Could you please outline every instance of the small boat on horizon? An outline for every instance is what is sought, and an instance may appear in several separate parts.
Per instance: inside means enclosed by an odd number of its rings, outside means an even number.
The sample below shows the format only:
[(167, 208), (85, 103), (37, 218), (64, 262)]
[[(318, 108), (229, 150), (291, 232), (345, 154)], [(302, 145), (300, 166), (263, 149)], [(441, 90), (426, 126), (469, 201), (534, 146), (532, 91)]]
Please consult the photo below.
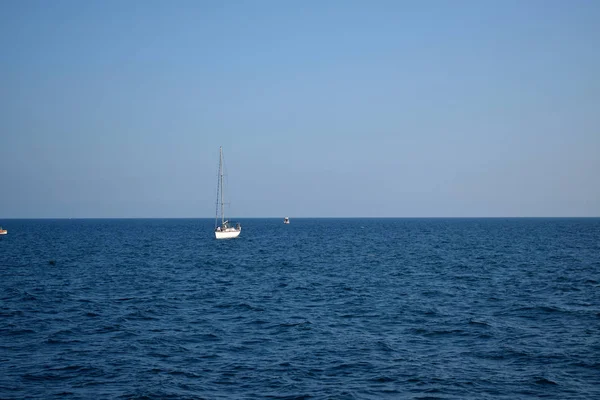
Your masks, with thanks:
[(286, 216), (284, 219), (283, 223), (285, 224), (289, 224), (290, 222), (289, 218)]
[(3, 229), (0, 225), (0, 235), (5, 235), (7, 234), (7, 230)]
[[(222, 147), (220, 147), (219, 154), (219, 169), (218, 174), (217, 197), (217, 205), (215, 221), (215, 235), (216, 239), (226, 239), (235, 238), (239, 236), (241, 232), (241, 225), (238, 223), (231, 223), (225, 219), (224, 213), (225, 209), (223, 183), (223, 156)], [(219, 215), (221, 218), (221, 223), (219, 226), (218, 224)]]

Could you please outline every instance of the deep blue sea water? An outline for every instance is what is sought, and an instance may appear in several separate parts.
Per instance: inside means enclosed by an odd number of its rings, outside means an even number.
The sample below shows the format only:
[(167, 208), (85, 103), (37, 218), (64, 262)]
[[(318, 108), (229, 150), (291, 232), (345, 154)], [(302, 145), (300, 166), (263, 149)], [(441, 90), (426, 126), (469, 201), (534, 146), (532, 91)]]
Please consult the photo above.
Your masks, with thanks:
[(288, 226), (279, 219), (246, 219), (240, 238), (221, 242), (213, 239), (213, 219), (137, 220), (6, 220), (2, 224), (10, 233), (0, 241), (0, 399), (100, 398), (315, 398), (514, 399), (543, 397), (553, 399), (600, 399), (600, 219), (292, 219)]

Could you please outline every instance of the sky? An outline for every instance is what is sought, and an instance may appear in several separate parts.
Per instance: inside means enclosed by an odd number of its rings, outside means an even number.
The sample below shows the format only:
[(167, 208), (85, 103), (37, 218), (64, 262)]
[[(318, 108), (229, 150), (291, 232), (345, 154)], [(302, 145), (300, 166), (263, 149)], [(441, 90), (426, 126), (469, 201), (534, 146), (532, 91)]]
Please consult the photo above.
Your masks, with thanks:
[(0, 218), (61, 218), (214, 217), (219, 147), (223, 146), (227, 176), (228, 215), (235, 217), (504, 217), (600, 216), (600, 2), (595, 0), (411, 1), (235, 1), (129, 1), (1, 0), (0, 11)]

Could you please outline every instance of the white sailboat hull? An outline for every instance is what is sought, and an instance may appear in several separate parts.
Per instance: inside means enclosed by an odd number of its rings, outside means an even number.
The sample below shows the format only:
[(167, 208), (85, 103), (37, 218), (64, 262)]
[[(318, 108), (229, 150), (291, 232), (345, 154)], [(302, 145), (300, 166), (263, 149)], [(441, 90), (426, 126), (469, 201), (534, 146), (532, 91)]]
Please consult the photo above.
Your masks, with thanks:
[(216, 239), (229, 239), (238, 237), (241, 232), (241, 230), (229, 230), (225, 231), (215, 231), (215, 235)]

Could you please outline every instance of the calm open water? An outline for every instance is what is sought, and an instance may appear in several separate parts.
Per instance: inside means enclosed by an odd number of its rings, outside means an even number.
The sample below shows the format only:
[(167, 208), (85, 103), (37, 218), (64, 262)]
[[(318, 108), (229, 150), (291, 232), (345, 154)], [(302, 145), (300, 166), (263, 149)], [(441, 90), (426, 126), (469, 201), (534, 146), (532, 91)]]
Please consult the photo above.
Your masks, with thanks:
[(600, 399), (600, 219), (292, 219), (290, 225), (282, 225), (282, 219), (242, 219), (243, 231), (238, 240), (218, 241), (213, 238), (213, 220), (154, 220), (3, 220), (9, 234), (0, 241), (0, 398), (318, 398), (513, 399), (542, 397), (556, 399)]

